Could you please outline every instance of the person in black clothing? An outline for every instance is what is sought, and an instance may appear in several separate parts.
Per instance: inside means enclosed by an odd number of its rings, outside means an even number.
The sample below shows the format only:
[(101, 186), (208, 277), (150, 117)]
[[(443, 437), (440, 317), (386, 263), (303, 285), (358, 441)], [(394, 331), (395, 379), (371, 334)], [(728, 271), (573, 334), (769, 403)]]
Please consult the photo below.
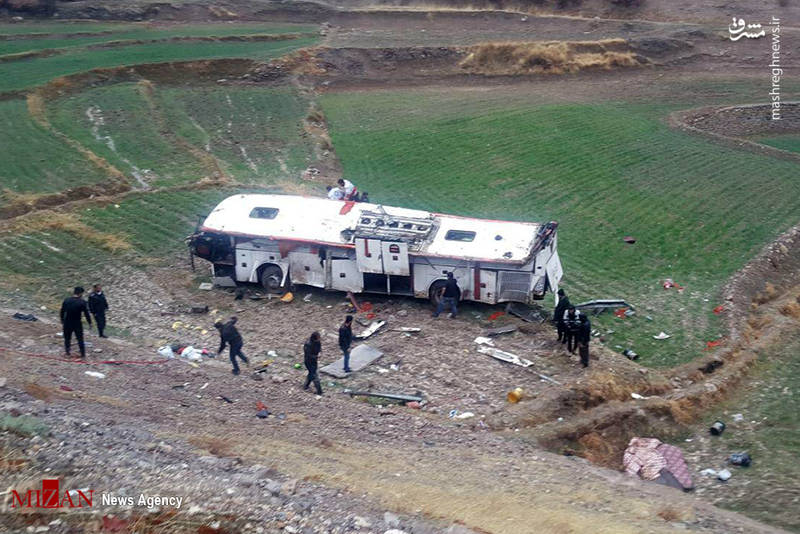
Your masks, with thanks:
[(63, 335), (66, 354), (69, 358), (71, 351), (71, 338), (74, 333), (81, 354), (81, 358), (85, 358), (85, 349), (81, 316), (83, 313), (89, 326), (92, 324), (87, 303), (82, 297), (84, 291), (83, 287), (78, 286), (74, 288), (73, 296), (64, 299), (60, 312), (60, 319), (63, 326)]
[(353, 336), (352, 331), (352, 327), (353, 315), (347, 315), (344, 322), (339, 329), (339, 345), (343, 353), (344, 359), (344, 365), (343, 370), (347, 373), (352, 372), (349, 366), (350, 354), (350, 347), (352, 343)]
[(321, 351), (321, 347), (320, 334), (317, 332), (313, 332), (310, 337), (305, 343), (303, 347), (304, 355), (304, 363), (308, 373), (304, 386), (304, 390), (308, 389), (312, 381), (315, 386), (318, 395), (322, 395), (322, 390), (317, 371), (318, 365), (318, 358)]
[(564, 315), (567, 309), (571, 306), (570, 302), (563, 289), (559, 289), (557, 293), (558, 297), (558, 302), (555, 308), (553, 319), (556, 324), (558, 336), (557, 340), (559, 341), (566, 342), (566, 334), (564, 320)]
[(567, 346), (567, 350), (571, 353), (574, 353), (577, 344), (580, 325), (580, 313), (572, 306), (570, 306), (564, 316), (565, 330), (565, 337), (564, 342)]
[(580, 317), (578, 333), (578, 347), (582, 366), (585, 368), (589, 366), (589, 346), (591, 335), (591, 324), (587, 315), (581, 313)]
[(234, 315), (226, 324), (218, 321), (213, 325), (220, 331), (221, 343), (217, 354), (221, 354), (227, 343), (229, 346), (230, 359), (233, 366), (232, 373), (239, 376), (240, 370), (236, 358), (239, 357), (244, 363), (249, 365), (249, 362), (242, 351), (243, 344), (243, 340), (235, 325), (238, 319)]
[(109, 307), (104, 293), (102, 291), (101, 284), (94, 284), (92, 293), (88, 296), (88, 306), (91, 313), (94, 317), (98, 332), (99, 337), (106, 338), (104, 331), (106, 323), (105, 314)]
[(457, 314), (457, 303), (460, 297), (460, 290), (452, 272), (448, 272), (445, 286), (440, 290), (439, 299), (436, 309), (432, 317), (438, 317), (445, 307), (447, 306), (451, 309), (450, 316), (451, 318), (455, 318)]

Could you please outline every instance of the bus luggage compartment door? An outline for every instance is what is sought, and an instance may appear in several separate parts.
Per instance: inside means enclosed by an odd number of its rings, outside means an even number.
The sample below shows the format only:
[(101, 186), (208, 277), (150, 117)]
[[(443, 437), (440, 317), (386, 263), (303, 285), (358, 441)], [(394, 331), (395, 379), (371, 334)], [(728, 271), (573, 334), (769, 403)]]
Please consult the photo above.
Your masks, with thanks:
[(355, 239), (356, 256), (358, 268), (362, 273), (374, 273), (383, 274), (384, 271), (383, 266), (381, 241), (377, 239), (359, 238)]
[(364, 287), (363, 275), (359, 270), (356, 262), (350, 259), (333, 259), (331, 262), (331, 288), (337, 290), (355, 292), (361, 292)]
[(383, 241), (381, 244), (381, 249), (384, 273), (391, 275), (409, 276), (410, 272), (408, 252), (408, 244), (401, 242), (389, 242)]

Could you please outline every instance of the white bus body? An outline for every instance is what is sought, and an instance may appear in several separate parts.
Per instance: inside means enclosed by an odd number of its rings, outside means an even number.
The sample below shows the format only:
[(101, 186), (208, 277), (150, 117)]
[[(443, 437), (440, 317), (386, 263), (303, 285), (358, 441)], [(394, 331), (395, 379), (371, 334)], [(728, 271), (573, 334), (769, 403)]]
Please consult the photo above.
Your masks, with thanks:
[(190, 240), (192, 253), (212, 263), (214, 280), (217, 285), (232, 286), (239, 282), (259, 283), (271, 291), (282, 291), (291, 284), (303, 284), (332, 290), (406, 295), (431, 299), (444, 282), (447, 272), (453, 272), (461, 291), (461, 299), (492, 304), (509, 301), (528, 303), (542, 298), (547, 291), (556, 292), (563, 273), (557, 251), (557, 223), (531, 223), (476, 219), (386, 206), (289, 195), (239, 194), (225, 199), (213, 210)]

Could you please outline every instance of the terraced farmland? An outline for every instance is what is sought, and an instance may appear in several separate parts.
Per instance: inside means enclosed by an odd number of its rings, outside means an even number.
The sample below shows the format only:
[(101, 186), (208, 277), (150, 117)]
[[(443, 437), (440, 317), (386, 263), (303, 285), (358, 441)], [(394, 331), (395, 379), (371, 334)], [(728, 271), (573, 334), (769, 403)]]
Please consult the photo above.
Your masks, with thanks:
[[(636, 306), (639, 314), (627, 320), (601, 317), (596, 320), (613, 348), (634, 348), (647, 365), (666, 366), (689, 360), (702, 353), (705, 342), (722, 334), (718, 318), (712, 313), (725, 280), (768, 242), (795, 222), (800, 209), (800, 188), (793, 163), (741, 152), (669, 128), (662, 120), (671, 109), (690, 106), (685, 102), (644, 103), (552, 104), (533, 105), (524, 99), (485, 95), (483, 91), (451, 93), (431, 91), (421, 94), (414, 91), (329, 94), (321, 101), (330, 122), (332, 138), (346, 175), (375, 199), (390, 204), (485, 217), (560, 222), (560, 251), (566, 274), (564, 283), (574, 302), (596, 298), (624, 298)], [(687, 288), (683, 293), (663, 290), (659, 281), (669, 277)], [(663, 330), (673, 336), (664, 342), (651, 337)], [(628, 234), (638, 239), (634, 246), (621, 241)]]
[(3, 148), (0, 152), (0, 187), (14, 193), (51, 193), (78, 185), (94, 184), (104, 179), (104, 174), (81, 155), (31, 118), (25, 100), (0, 101), (0, 144)]

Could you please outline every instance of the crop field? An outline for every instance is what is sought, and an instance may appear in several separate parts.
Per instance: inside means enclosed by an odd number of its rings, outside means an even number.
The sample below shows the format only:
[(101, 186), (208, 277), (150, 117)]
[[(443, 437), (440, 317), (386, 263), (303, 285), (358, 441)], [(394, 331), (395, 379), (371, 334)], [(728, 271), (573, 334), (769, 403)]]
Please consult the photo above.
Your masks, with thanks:
[(761, 137), (754, 140), (758, 142), (776, 148), (793, 152), (800, 152), (800, 135), (779, 135), (781, 136)]
[[(24, 100), (0, 101), (0, 144), (3, 148), (0, 152), (0, 188), (19, 193), (47, 193), (60, 191), (69, 187), (97, 183), (104, 178), (103, 173), (89, 162), (78, 152), (67, 145), (31, 118)], [(59, 161), (56, 166), (52, 161)]]
[[(331, 135), (346, 176), (370, 193), (372, 199), (389, 204), (483, 217), (541, 221), (560, 221), (560, 253), (566, 274), (563, 284), (574, 303), (596, 298), (623, 298), (635, 306), (638, 314), (628, 319), (600, 316), (595, 321), (614, 349), (633, 348), (647, 366), (671, 366), (701, 355), (706, 343), (722, 335), (719, 318), (712, 313), (725, 280), (761, 247), (796, 222), (800, 207), (800, 188), (793, 163), (743, 153), (669, 128), (662, 120), (672, 109), (692, 107), (688, 102), (555, 104), (502, 95), (487, 97), (483, 91), (451, 93), (428, 90), (423, 94), (413, 91), (327, 94), (321, 101), (331, 126)], [(669, 277), (687, 289), (683, 292), (662, 289), (661, 281)], [(651, 338), (662, 330), (673, 337), (661, 342)], [(623, 236), (635, 236), (636, 245), (623, 243)]]

